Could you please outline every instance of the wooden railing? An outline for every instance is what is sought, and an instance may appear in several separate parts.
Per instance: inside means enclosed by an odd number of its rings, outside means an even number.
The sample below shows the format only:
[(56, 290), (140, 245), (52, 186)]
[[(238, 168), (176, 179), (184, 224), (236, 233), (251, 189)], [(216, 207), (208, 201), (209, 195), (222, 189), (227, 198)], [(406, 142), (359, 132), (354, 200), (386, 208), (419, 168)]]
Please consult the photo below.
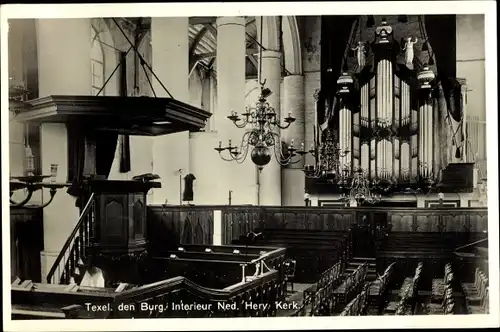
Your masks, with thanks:
[[(106, 308), (110, 309), (104, 318), (174, 318), (197, 317), (267, 317), (276, 315), (276, 303), (278, 299), (278, 294), (282, 293), (282, 284), (276, 282), (277, 270), (271, 270), (250, 281), (233, 285), (221, 290), (202, 287), (183, 277), (173, 278), (146, 285), (118, 293), (110, 294), (112, 298)], [(97, 318), (89, 315), (84, 304), (79, 304), (71, 307), (67, 315), (73, 318)]]
[(95, 216), (95, 203), (94, 194), (91, 195), (84, 208), (72, 232), (64, 244), (60, 253), (51, 268), (46, 278), (48, 283), (57, 284), (61, 283), (68, 284), (73, 276), (74, 272), (80, 261), (85, 262), (87, 255), (87, 251), (90, 244), (90, 240), (93, 236)]

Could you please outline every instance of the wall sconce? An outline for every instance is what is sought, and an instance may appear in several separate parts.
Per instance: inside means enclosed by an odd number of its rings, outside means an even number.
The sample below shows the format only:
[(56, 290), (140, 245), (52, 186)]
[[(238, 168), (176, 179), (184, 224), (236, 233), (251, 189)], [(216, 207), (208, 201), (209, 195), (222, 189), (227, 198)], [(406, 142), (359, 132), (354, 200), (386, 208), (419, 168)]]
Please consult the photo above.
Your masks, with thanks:
[[(51, 175), (33, 175), (14, 177), (10, 177), (10, 196), (11, 198), (14, 192), (23, 189), (27, 190), (27, 194), (21, 202), (16, 202), (10, 198), (10, 207), (24, 207), (30, 209), (42, 209), (50, 205), (53, 200), (58, 189), (70, 186), (72, 184), (66, 183), (56, 183), (58, 164), (51, 164)], [(36, 191), (43, 188), (49, 189), (50, 199), (42, 205), (27, 205)], [(43, 180), (50, 178), (50, 182), (43, 182)]]

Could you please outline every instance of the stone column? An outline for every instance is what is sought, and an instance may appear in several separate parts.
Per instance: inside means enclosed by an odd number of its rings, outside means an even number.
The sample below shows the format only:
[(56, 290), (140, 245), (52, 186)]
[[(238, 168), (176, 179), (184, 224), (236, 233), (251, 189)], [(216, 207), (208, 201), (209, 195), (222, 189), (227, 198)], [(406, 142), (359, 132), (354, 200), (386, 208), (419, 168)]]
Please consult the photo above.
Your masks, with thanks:
[[(277, 117), (281, 122), (283, 117), (280, 113), (280, 94), (281, 72), (280, 62), (281, 53), (277, 51), (279, 45), (274, 45), (273, 38), (267, 38), (263, 37), (264, 46), (267, 50), (262, 52), (262, 66), (261, 81), (267, 80), (265, 86), (274, 92), (266, 99), (270, 106), (274, 108), (277, 114)], [(270, 163), (264, 167), (260, 175), (260, 205), (272, 205), (276, 206), (281, 205), (281, 166), (277, 161), (272, 150), (272, 157)], [(269, 36), (272, 31), (268, 31), (272, 26), (264, 24), (264, 35)], [(280, 131), (277, 127), (276, 132), (280, 136)], [(264, 21), (265, 22), (271, 18), (265, 18)], [(275, 144), (281, 144), (280, 141)], [(260, 27), (258, 22), (259, 30)]]
[[(297, 119), (288, 129), (282, 132), (282, 136), (288, 143), (292, 138), (294, 141), (294, 146), (298, 149), (302, 149), (302, 143), (307, 151), (308, 147), (305, 144), (305, 114), (304, 91), (304, 79), (303, 75), (291, 75), (284, 78), (284, 88), (283, 109), (285, 113), (290, 112)], [(291, 206), (300, 206), (304, 204), (305, 175), (302, 170), (304, 165), (304, 159), (300, 162), (283, 168), (282, 175), (282, 205)]]
[[(189, 74), (188, 55), (189, 49), (188, 26), (188, 17), (153, 17), (151, 24), (152, 54), (152, 69), (162, 83), (168, 90), (174, 99), (188, 103), (190, 98), (188, 80)], [(151, 139), (146, 137), (135, 140), (145, 148), (152, 148), (152, 164), (153, 172), (161, 177), (162, 188), (153, 190), (152, 203), (160, 204), (166, 201), (170, 204), (181, 204), (182, 187), (179, 181), (179, 175), (190, 173), (189, 146), (189, 131), (155, 137)], [(152, 76), (152, 84), (157, 97), (170, 97), (157, 79)], [(178, 171), (182, 169), (182, 174)]]
[[(91, 30), (90, 19), (76, 19), (37, 19), (36, 25), (38, 40), (38, 65), (39, 97), (45, 97), (51, 95), (91, 95), (92, 82), (90, 53), (91, 47)], [(75, 205), (75, 199), (62, 189), (58, 191), (52, 203), (43, 210), (44, 230), (44, 250), (42, 254), (42, 280), (45, 280), (45, 276), (55, 260), (67, 238), (73, 229), (79, 217), (79, 212)], [(66, 125), (57, 123), (41, 124), (40, 133), (41, 162), (42, 174), (50, 174), (51, 164), (58, 164), (57, 182), (66, 182), (68, 174), (68, 145)], [(43, 191), (43, 201), (50, 199), (48, 191)]]
[[(222, 141), (222, 146), (227, 146), (229, 138), (233, 146), (240, 145), (244, 130), (235, 127), (227, 117), (234, 111), (241, 115), (245, 110), (245, 57), (246, 53), (245, 36), (245, 27), (246, 21), (244, 17), (219, 17), (216, 22), (217, 28), (217, 46), (216, 50), (217, 58), (217, 107), (214, 122), (218, 140)], [(212, 175), (219, 178), (217, 184), (219, 200), (227, 205), (228, 190), (232, 190), (233, 205), (253, 203), (256, 189), (255, 167), (251, 161), (249, 152), (247, 159), (242, 165), (233, 161), (229, 162), (223, 161), (218, 158), (214, 165), (210, 165)], [(228, 156), (226, 150), (223, 155)]]

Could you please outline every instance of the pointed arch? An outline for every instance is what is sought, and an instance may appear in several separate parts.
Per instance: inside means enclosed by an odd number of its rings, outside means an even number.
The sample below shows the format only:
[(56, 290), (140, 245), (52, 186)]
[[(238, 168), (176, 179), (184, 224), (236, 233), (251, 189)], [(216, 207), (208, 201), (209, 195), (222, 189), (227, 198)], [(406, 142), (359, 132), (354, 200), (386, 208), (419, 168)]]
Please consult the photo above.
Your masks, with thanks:
[[(92, 36), (91, 43), (91, 56), (93, 76), (93, 94), (95, 95), (110, 76), (119, 62), (119, 51), (116, 49), (114, 39), (108, 24), (103, 18), (93, 18), (91, 21)], [(119, 94), (119, 78), (116, 72), (111, 78), (100, 95), (115, 96)], [(97, 75), (94, 80), (94, 71)], [(96, 77), (101, 74), (101, 78)]]
[(300, 32), (296, 16), (284, 16), (283, 19), (282, 29), (283, 31), (283, 44), (285, 60), (285, 69), (292, 74), (299, 75), (303, 75), (302, 62), (302, 50), (300, 38)]

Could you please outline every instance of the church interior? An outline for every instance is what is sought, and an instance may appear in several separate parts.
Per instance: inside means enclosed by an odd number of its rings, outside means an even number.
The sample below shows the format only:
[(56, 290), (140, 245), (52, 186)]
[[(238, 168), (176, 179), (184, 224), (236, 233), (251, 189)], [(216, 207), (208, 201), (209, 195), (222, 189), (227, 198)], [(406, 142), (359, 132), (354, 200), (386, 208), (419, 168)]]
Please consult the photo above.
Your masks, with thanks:
[(484, 15), (355, 15), (351, 16), (136, 17), (9, 20), (8, 47), (9, 85), (11, 319), (24, 319), (325, 316), (488, 314), (489, 310), (488, 233)]

